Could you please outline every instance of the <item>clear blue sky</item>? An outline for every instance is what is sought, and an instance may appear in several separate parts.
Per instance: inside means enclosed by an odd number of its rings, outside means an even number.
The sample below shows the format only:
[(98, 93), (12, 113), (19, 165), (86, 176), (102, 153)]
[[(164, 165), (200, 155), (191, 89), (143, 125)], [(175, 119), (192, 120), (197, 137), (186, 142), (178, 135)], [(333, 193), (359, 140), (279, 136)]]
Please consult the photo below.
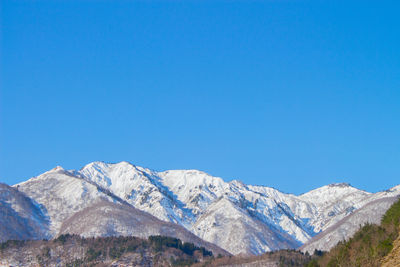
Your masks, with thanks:
[(0, 181), (11, 184), (26, 180), (58, 165), (68, 169), (78, 169), (92, 161), (118, 162), (123, 160), (156, 170), (177, 169), (199, 169), (228, 180), (239, 179), (246, 183), (273, 186), (283, 191), (298, 194), (329, 183), (346, 182), (365, 190), (376, 191), (400, 184), (400, 1), (346, 1), (338, 0), (304, 1), (296, 0), (244, 1), (19, 1), (1, 0), (1, 30), (0, 151)]

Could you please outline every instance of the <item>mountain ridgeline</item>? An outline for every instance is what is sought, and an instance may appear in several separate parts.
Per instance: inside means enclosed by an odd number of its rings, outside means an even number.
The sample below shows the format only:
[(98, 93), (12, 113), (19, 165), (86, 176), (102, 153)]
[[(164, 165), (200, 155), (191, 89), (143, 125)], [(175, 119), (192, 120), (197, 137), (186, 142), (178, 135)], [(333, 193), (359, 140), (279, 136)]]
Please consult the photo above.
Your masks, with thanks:
[[(315, 250), (328, 250), (339, 242), (349, 238), (359, 229), (360, 225), (378, 223), (382, 215), (396, 200), (400, 193), (400, 186), (376, 193), (365, 192), (346, 184), (333, 184), (321, 187), (301, 195), (285, 194), (271, 187), (246, 185), (236, 180), (229, 182), (197, 170), (173, 170), (158, 172), (123, 162), (112, 164), (100, 162), (93, 162), (78, 170), (68, 170), (58, 167), (14, 186), (1, 185), (0, 190), (0, 207), (5, 211), (0, 214), (0, 241), (34, 239), (51, 239), (60, 235), (71, 234), (87, 238), (96, 237), (133, 236), (146, 239), (150, 236), (169, 236), (208, 250), (215, 255), (260, 255), (269, 251), (299, 249), (311, 255)], [(15, 223), (9, 224), (12, 219)]]

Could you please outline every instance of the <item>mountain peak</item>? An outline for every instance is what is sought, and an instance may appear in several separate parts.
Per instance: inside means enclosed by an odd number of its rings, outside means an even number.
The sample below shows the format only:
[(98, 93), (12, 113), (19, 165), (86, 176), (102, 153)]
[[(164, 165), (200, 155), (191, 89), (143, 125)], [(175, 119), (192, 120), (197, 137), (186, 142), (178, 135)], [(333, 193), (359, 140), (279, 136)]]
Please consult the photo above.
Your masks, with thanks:
[(344, 182), (340, 183), (333, 183), (328, 185), (328, 187), (338, 187), (343, 188), (348, 187), (352, 187), (350, 183), (347, 183)]
[(83, 167), (80, 169), (82, 170), (90, 168), (94, 168), (99, 167), (104, 168), (108, 166), (109, 164), (102, 161), (95, 161), (87, 164)]
[(148, 170), (147, 169), (137, 166), (127, 161), (123, 161), (115, 163), (107, 163), (103, 161), (95, 161), (85, 165), (84, 167), (79, 170), (82, 171), (90, 169), (94, 169), (98, 171), (102, 171), (110, 169), (128, 169), (126, 170), (134, 169), (138, 171)]
[(56, 172), (61, 171), (65, 171), (65, 169), (64, 168), (60, 166), (57, 166), (50, 171), (58, 171)]
[(48, 171), (47, 171), (41, 175), (45, 174), (54, 173), (63, 173), (67, 172), (64, 168), (60, 166), (57, 166), (52, 169)]

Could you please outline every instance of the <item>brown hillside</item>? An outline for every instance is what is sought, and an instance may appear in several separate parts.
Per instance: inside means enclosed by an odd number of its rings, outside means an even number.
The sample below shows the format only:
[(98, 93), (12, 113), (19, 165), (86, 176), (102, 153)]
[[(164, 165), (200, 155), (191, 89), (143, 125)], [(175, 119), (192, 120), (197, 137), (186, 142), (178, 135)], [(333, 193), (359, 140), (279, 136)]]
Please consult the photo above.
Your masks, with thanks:
[(396, 267), (400, 266), (400, 237), (398, 237), (394, 242), (392, 251), (383, 259), (382, 263), (382, 267)]

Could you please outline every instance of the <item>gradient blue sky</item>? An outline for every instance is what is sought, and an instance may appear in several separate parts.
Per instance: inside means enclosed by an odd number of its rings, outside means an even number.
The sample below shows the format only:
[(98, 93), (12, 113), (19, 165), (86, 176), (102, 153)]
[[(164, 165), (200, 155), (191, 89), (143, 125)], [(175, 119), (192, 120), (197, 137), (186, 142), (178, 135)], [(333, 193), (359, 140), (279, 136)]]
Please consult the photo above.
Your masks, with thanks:
[(175, 169), (199, 169), (228, 180), (239, 179), (246, 183), (273, 186), (283, 191), (298, 194), (329, 183), (346, 182), (368, 191), (383, 190), (400, 183), (400, 21), (399, 17), (400, 1), (346, 1), (338, 0), (304, 1), (190, 1), (19, 1), (1, 0), (0, 181), (11, 184), (26, 180), (58, 165), (68, 169), (78, 169), (92, 161), (118, 162), (123, 160), (156, 170)]

